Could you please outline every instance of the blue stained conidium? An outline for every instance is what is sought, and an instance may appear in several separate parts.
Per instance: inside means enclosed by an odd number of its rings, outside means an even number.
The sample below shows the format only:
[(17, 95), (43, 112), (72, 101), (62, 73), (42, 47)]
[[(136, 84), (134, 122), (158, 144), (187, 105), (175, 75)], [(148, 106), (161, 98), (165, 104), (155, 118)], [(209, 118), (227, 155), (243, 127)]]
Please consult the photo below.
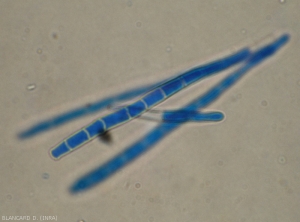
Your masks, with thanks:
[[(250, 54), (250, 50), (247, 47), (233, 54), (205, 65), (196, 67), (161, 84), (148, 92), (132, 104), (121, 108), (112, 113), (98, 119), (66, 138), (50, 151), (50, 155), (55, 159), (59, 159), (85, 144), (93, 139), (98, 135), (102, 134), (120, 125), (128, 122), (151, 109), (156, 105), (164, 101), (176, 93), (196, 82), (215, 73), (230, 67), (248, 58)], [(198, 119), (195, 115), (194, 120)]]

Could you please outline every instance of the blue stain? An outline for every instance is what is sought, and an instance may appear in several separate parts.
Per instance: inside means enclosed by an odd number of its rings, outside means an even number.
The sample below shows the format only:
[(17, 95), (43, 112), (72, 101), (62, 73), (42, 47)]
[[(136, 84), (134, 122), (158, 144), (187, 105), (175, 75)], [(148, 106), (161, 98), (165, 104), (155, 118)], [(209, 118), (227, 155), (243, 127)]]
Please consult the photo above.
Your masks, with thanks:
[[(55, 128), (74, 120), (100, 111), (108, 107), (113, 104), (118, 102), (127, 101), (152, 90), (162, 85), (162, 89), (166, 91), (167, 96), (170, 96), (182, 89), (184, 87), (179, 83), (181, 82), (180, 77), (183, 75), (179, 75), (171, 80), (167, 79), (151, 85), (136, 88), (129, 90), (87, 105), (88, 106), (77, 108), (54, 117), (40, 122), (19, 133), (18, 136), (19, 139), (26, 139), (37, 135), (41, 133)], [(235, 54), (214, 62), (203, 67), (197, 67), (189, 71), (182, 77), (186, 84), (191, 84), (198, 80), (198, 79), (203, 77), (198, 73), (212, 73), (220, 71), (240, 62), (246, 58), (250, 54), (249, 49), (245, 48)], [(152, 96), (146, 98), (148, 107), (158, 103), (162, 98), (158, 91), (154, 91)], [(173, 80), (175, 82), (168, 83)]]

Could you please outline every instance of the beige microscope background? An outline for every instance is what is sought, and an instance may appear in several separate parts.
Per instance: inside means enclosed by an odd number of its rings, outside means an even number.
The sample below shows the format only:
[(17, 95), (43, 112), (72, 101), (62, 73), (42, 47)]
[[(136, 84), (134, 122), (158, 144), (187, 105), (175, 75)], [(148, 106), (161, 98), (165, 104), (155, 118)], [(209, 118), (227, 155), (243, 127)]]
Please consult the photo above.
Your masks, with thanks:
[[(57, 221), (68, 222), (94, 222), (98, 221), (115, 222), (166, 222), (170, 221), (241, 222), (255, 221), (296, 222), (300, 217), (300, 138), (299, 134), (300, 118), (300, 66), (299, 17), (300, 0), (247, 1), (243, 0), (184, 1), (174, 0), (156, 1), (135, 0), (67, 1), (42, 1), (0, 0), (0, 7), (0, 124), (1, 153), (0, 158), (0, 221), (8, 216), (57, 216)], [(274, 56), (262, 65), (254, 69), (206, 110), (220, 110), (227, 116), (221, 123), (188, 123), (167, 137), (148, 152), (95, 188), (76, 196), (70, 195), (67, 189), (78, 178), (103, 163), (155, 127), (155, 121), (135, 120), (110, 132), (114, 141), (108, 145), (97, 139), (58, 161), (51, 160), (48, 150), (73, 132), (106, 112), (99, 113), (64, 125), (26, 140), (19, 140), (16, 135), (21, 131), (42, 120), (140, 85), (152, 83), (172, 76), (188, 68), (231, 53), (244, 46), (256, 47), (271, 41), (286, 31), (291, 34), (291, 41)], [(205, 91), (229, 72), (200, 82), (162, 104), (156, 109), (174, 109), (179, 108)]]

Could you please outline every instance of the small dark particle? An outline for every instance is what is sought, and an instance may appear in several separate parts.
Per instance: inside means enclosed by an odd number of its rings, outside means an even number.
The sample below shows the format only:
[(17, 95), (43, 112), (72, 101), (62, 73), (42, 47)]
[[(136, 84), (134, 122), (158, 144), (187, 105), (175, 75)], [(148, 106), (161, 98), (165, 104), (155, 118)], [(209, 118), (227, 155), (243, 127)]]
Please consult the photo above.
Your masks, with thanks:
[(99, 140), (100, 138), (101, 142), (106, 142), (104, 143), (110, 144), (114, 141), (113, 140), (111, 133), (108, 131), (106, 131), (106, 132), (99, 135)]
[(53, 34), (52, 32), (52, 38), (56, 40), (58, 39), (58, 35), (55, 31)]

